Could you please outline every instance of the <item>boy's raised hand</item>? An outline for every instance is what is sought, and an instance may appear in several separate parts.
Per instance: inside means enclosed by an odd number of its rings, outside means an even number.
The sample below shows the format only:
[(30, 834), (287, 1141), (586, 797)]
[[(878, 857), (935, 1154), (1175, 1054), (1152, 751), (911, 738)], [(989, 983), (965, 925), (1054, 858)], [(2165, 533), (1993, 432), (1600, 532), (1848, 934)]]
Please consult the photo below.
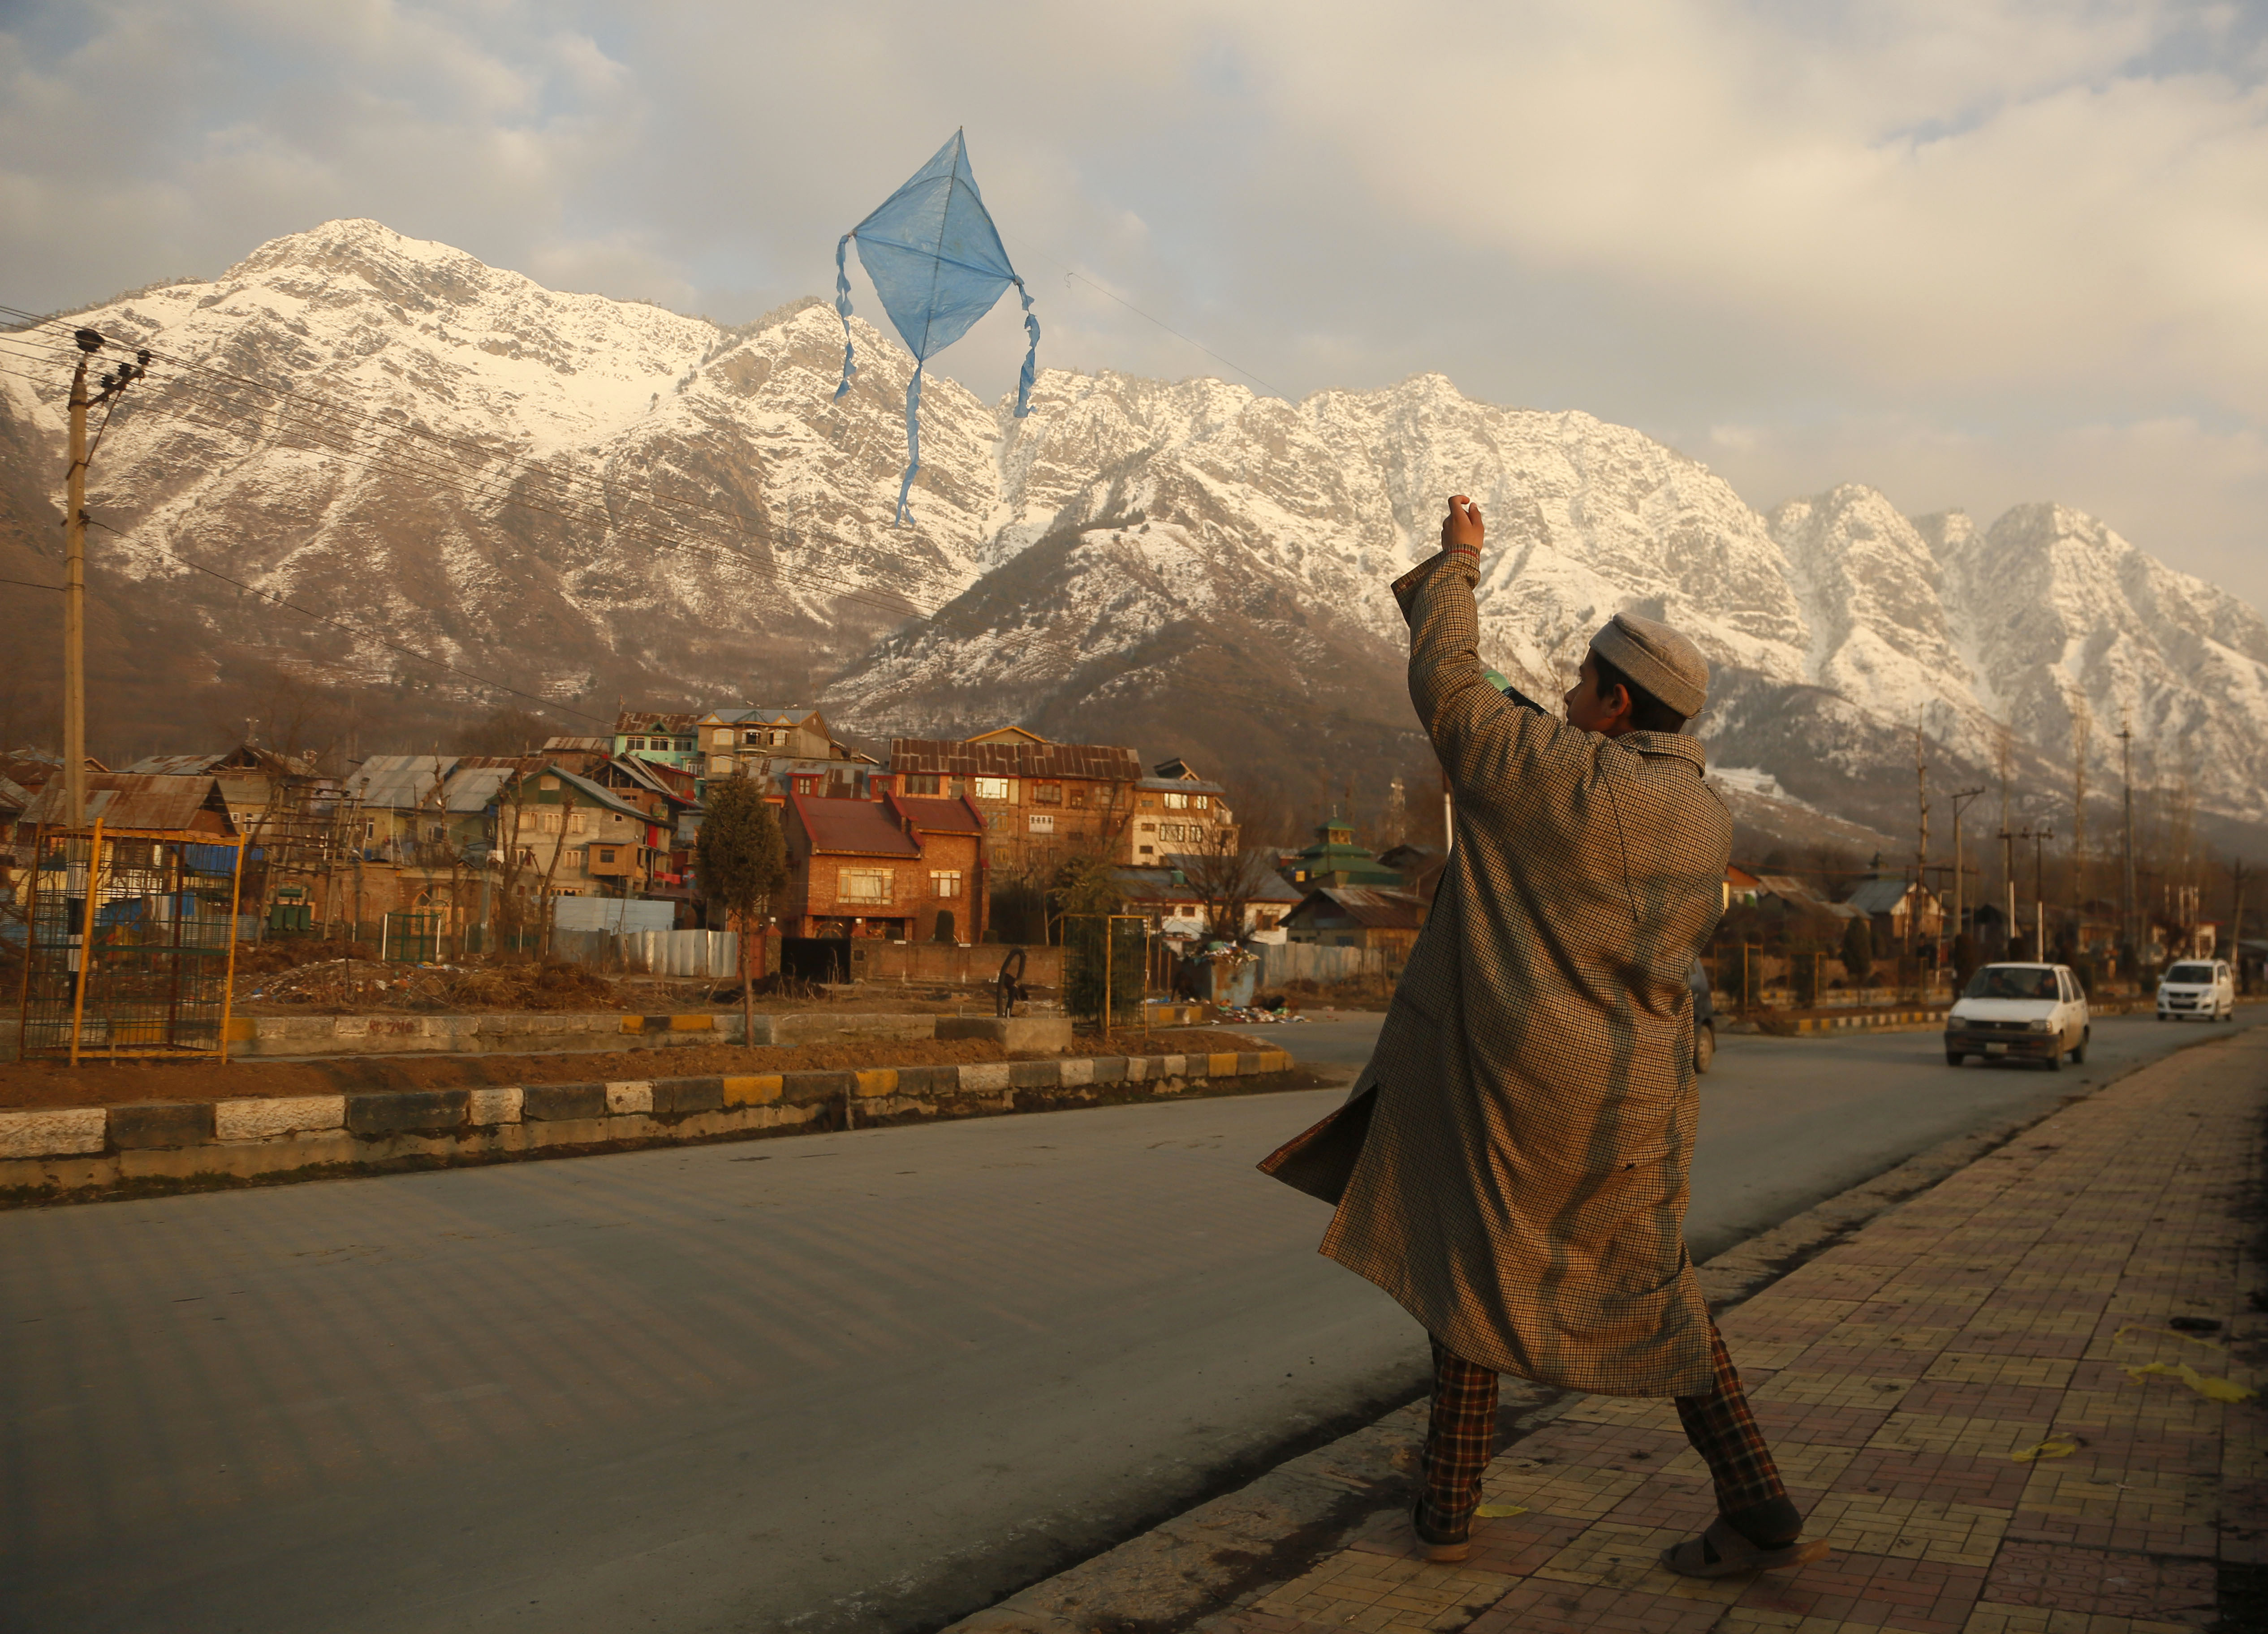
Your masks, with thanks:
[(1484, 535), (1484, 526), (1478, 506), (1463, 495), (1450, 497), (1447, 512), (1442, 523), (1440, 538), (1442, 549), (1463, 551), (1477, 556), (1482, 549)]

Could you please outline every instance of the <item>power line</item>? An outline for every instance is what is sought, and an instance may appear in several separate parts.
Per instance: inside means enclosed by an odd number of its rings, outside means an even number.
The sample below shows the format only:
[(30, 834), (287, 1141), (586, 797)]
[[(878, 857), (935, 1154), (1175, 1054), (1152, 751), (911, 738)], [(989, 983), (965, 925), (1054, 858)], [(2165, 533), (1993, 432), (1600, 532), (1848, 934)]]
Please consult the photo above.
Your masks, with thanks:
[[(719, 507), (684, 498), (668, 499), (651, 491), (626, 491), (600, 478), (529, 462), (512, 480), (537, 479), (565, 490), (562, 503), (594, 504), (599, 513), (582, 516), (534, 501), (507, 488), (505, 476), (468, 478), (460, 467), (438, 468), (439, 453), (372, 445), (374, 437), (422, 440), (488, 460), (511, 457), (505, 452), (338, 406), (308, 394), (217, 369), (152, 348), (152, 357), (224, 384), (208, 386), (178, 376), (168, 384), (211, 407), (237, 415), (257, 411), (225, 394), (231, 386), (282, 399), (274, 410), (306, 417), (298, 433), (379, 470), (448, 489), (477, 502), (512, 506), (644, 540), (659, 548), (679, 549), (748, 569), (786, 588), (790, 582), (781, 570), (736, 553), (721, 555), (608, 512), (617, 502), (642, 502), (666, 515), (696, 510), (723, 519), (753, 538), (737, 517)], [(925, 619), (935, 612), (906, 596), (803, 566), (793, 570), (799, 579), (836, 600), (867, 605), (896, 616)], [(0, 334), (0, 342), (15, 342), (55, 356), (72, 356), (67, 339), (20, 331)], [(801, 530), (772, 528), (768, 548), (812, 548), (812, 541)], [(45, 324), (22, 310), (0, 305), (0, 312)], [(578, 496), (578, 486), (596, 491)]]
[[(484, 677), (446, 661), (410, 649), (331, 616), (304, 607), (271, 592), (249, 585), (217, 570), (174, 554), (171, 559), (307, 617), (362, 638), (371, 640), (399, 654), (437, 667), (496, 691), (529, 700), (543, 707), (599, 724), (612, 725), (609, 720)], [(126, 532), (90, 517), (89, 523), (119, 537), (128, 537)]]
[[(234, 373), (160, 350), (152, 350), (152, 356), (180, 367), (287, 401), (287, 407), (306, 414), (324, 414), (387, 434), (438, 444), (442, 449), (486, 460), (504, 457), (503, 451), (406, 422), (384, 419), (370, 411), (350, 408), (300, 390)], [(600, 477), (578, 472), (554, 470), (531, 461), (528, 468), (565, 488), (596, 487), (598, 502), (605, 504), (620, 497), (616, 489)], [(738, 527), (741, 519), (730, 511), (686, 497), (669, 501), (649, 490), (640, 497), (659, 509), (703, 512)], [(64, 336), (49, 342), (41, 338), (41, 343), (65, 355), (76, 357), (72, 345)], [(809, 548), (811, 541), (798, 530), (773, 528), (774, 534), (784, 534), (799, 545)], [(62, 320), (43, 320), (1, 304), (0, 312), (41, 324)]]

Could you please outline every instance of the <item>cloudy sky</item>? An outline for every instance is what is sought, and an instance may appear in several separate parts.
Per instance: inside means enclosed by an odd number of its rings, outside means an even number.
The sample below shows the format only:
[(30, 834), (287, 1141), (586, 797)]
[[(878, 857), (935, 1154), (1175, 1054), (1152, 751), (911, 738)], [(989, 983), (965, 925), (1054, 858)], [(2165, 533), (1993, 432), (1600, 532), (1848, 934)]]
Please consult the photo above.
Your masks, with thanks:
[[(2099, 514), (2147, 548), (2268, 608), (2268, 5), (2015, 0), (1490, 0), (1490, 4), (412, 4), (408, 0), (0, 1), (0, 301), (40, 310), (82, 303), (175, 274), (214, 275), (260, 241), (337, 217), (370, 217), (561, 287), (637, 297), (732, 321), (831, 285), (835, 239), (959, 127), (1047, 328), (1044, 362), (1163, 375), (1219, 372), (1289, 396), (1443, 371), (1470, 395), (1512, 405), (1579, 408), (1637, 426), (1710, 463), (1759, 507), (1849, 480), (1874, 484), (1911, 513), (2055, 498)], [(1007, 304), (948, 356), (946, 369), (989, 395), (1010, 384), (1021, 349)]]

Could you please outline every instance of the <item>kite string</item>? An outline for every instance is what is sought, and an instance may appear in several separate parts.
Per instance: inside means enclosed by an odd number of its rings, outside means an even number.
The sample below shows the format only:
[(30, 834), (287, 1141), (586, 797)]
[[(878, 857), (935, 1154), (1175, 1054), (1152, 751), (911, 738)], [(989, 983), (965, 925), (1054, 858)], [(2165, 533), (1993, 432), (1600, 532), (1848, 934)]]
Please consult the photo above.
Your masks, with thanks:
[(1278, 395), (1288, 399), (1289, 394), (1218, 353), (1160, 319), (1138, 307), (1103, 285), (1077, 271), (1058, 259), (1034, 247), (1031, 252), (1062, 270), (1067, 277), (1082, 283), (1228, 368)]

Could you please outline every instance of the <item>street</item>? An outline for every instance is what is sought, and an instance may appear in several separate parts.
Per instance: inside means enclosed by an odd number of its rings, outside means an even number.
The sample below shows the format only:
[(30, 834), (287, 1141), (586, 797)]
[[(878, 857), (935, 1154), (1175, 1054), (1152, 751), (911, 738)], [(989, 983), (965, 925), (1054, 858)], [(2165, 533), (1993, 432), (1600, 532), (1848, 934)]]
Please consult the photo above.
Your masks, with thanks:
[[(1325, 1091), (1094, 1110), (9, 1213), (0, 1217), (7, 1526), (0, 1549), (0, 1626), (13, 1630), (895, 1630), (969, 1610), (1411, 1395), (1422, 1382), (1423, 1335), (1385, 1296), (1314, 1255), (1325, 1210), (1254, 1173), (1253, 1162), (1340, 1098)], [(1803, 1041), (1727, 1036), (1706, 1079), (1690, 1237), (1698, 1257), (1949, 1136), (2100, 1085), (2130, 1065), (2235, 1028), (2103, 1019), (2086, 1068), (1946, 1067), (1933, 1033)], [(1269, 1040), (1319, 1065), (1359, 1064), (1378, 1017), (1265, 1029)]]

